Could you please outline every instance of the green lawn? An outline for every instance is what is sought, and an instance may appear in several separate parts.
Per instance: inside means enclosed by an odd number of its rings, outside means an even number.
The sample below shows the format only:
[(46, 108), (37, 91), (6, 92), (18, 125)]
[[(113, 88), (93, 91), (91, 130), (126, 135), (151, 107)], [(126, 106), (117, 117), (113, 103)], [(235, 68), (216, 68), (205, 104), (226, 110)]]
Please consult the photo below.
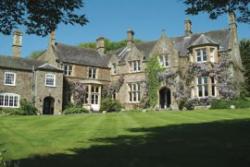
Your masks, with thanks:
[(238, 110), (215, 110), (184, 112), (165, 112), (131, 113), (93, 114), (66, 116), (0, 116), (0, 149), (6, 149), (5, 158), (11, 160), (18, 164), (18, 167), (53, 167), (57, 166), (62, 167), (66, 166), (79, 167), (146, 167), (219, 167), (225, 166), (246, 167), (250, 167), (250, 109), (240, 109)]

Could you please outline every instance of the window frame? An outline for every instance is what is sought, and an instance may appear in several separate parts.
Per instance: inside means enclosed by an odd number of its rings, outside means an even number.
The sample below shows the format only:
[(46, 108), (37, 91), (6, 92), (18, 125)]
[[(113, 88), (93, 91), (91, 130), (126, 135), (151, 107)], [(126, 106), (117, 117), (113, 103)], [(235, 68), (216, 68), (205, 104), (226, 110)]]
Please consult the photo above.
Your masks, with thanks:
[(88, 67), (88, 78), (91, 79), (97, 79), (97, 68), (95, 67)]
[(128, 90), (129, 88), (128, 93), (128, 99), (129, 103), (139, 103), (141, 100), (141, 87), (140, 83), (128, 83)]
[[(52, 73), (46, 73), (45, 76), (45, 86), (48, 87), (56, 87), (56, 75)], [(53, 76), (53, 85), (48, 85), (47, 80), (49, 75)], [(51, 77), (50, 79), (52, 79)]]
[[(13, 93), (0, 93), (0, 107), (5, 108), (19, 108), (20, 106), (20, 98), (21, 96), (17, 94)], [(10, 100), (12, 96), (12, 101), (10, 101)], [(6, 102), (6, 97), (8, 97), (7, 100)], [(6, 104), (7, 101), (7, 106)], [(12, 105), (9, 104), (11, 103)]]
[(99, 95), (100, 97), (99, 90), (99, 86), (97, 86), (91, 85), (91, 100), (90, 101), (91, 105), (99, 105), (99, 97), (100, 99)]
[[(207, 49), (206, 47), (201, 47), (203, 48), (199, 48), (195, 49), (196, 60), (195, 58), (196, 63), (203, 63), (208, 62), (208, 57), (209, 59)], [(204, 58), (206, 55), (206, 60), (204, 60)], [(198, 61), (198, 58), (200, 58), (200, 61)], [(204, 54), (205, 53), (207, 54)]]
[[(196, 86), (197, 84), (197, 96), (200, 98), (204, 98), (209, 96), (209, 79), (208, 81), (209, 77), (207, 76), (199, 76), (201, 77), (197, 77)], [(206, 77), (206, 81), (205, 83), (205, 79)]]
[[(16, 86), (16, 73), (12, 72), (4, 72), (4, 85), (9, 86)], [(8, 74), (12, 74), (14, 76), (13, 80), (13, 84), (6, 83), (7, 76)]]
[(131, 73), (141, 72), (141, 60), (133, 60), (129, 61), (129, 68)]
[(73, 65), (69, 64), (61, 64), (61, 69), (63, 70), (63, 74), (66, 76), (72, 76), (73, 69)]

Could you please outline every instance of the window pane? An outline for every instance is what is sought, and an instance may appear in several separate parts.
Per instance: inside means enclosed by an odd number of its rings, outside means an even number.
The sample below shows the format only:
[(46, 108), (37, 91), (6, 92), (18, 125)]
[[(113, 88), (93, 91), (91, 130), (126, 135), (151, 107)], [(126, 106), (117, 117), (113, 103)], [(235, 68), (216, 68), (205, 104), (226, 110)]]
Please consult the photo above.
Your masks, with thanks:
[(5, 95), (4, 106), (8, 106), (9, 104), (9, 96), (7, 95)]
[(205, 85), (206, 84), (208, 83), (208, 77), (203, 77), (203, 81)]
[(201, 97), (203, 96), (202, 86), (198, 86), (198, 96)]
[(202, 84), (202, 77), (198, 77), (198, 83), (199, 85)]
[(207, 61), (207, 54), (206, 49), (203, 49), (203, 61)]
[(18, 106), (18, 99), (19, 101), (18, 96), (15, 96), (14, 99), (14, 106), (18, 107), (16, 106)]
[(204, 89), (205, 96), (208, 96), (208, 85), (206, 85), (205, 84)]
[(211, 77), (211, 83), (214, 84), (215, 82), (214, 81), (214, 77)]
[(9, 96), (9, 106), (13, 106), (14, 102), (13, 104), (14, 100), (14, 97), (13, 96)]
[(4, 102), (4, 96), (2, 95), (0, 95), (0, 106), (3, 106)]
[(212, 96), (215, 96), (215, 87), (216, 86), (212, 85)]

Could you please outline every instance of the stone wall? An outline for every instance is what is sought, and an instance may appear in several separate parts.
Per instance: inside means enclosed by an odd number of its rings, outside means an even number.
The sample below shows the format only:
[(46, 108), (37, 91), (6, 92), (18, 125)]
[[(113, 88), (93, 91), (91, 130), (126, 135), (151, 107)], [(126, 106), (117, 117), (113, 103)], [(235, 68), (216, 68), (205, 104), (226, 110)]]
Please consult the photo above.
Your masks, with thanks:
[[(63, 100), (63, 73), (59, 72), (41, 71), (36, 71), (35, 74), (35, 79), (36, 83), (35, 90), (35, 105), (39, 112), (40, 113), (42, 114), (43, 110), (44, 99), (47, 97), (51, 97), (54, 98), (54, 114), (57, 115), (61, 114), (62, 110)], [(48, 73), (55, 74), (56, 76), (56, 85), (55, 87), (51, 87), (45, 86), (45, 74), (47, 74)]]
[[(30, 71), (26, 71), (10, 69), (4, 69), (0, 68), (0, 93), (13, 93), (17, 94), (21, 96), (21, 99), (26, 99), (31, 102), (32, 102), (32, 91), (33, 73)], [(17, 85), (13, 86), (4, 85), (4, 73), (6, 72), (11, 72), (16, 73), (16, 84)]]

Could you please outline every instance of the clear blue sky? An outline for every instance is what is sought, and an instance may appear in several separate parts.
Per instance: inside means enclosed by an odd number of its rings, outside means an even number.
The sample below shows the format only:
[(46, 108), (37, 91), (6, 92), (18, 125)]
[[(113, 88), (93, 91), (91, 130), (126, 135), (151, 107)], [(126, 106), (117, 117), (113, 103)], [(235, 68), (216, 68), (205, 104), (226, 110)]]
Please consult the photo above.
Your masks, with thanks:
[[(166, 29), (167, 35), (171, 37), (184, 35), (184, 21), (187, 17), (191, 19), (193, 24), (193, 32), (203, 32), (211, 30), (226, 28), (228, 27), (228, 20), (226, 15), (220, 17), (216, 20), (210, 20), (207, 14), (203, 14), (196, 16), (185, 16), (185, 6), (181, 0), (85, 0), (85, 6), (83, 10), (90, 22), (85, 26), (71, 26), (59, 25), (59, 26), (56, 32), (56, 41), (72, 45), (77, 45), (82, 42), (95, 41), (97, 37), (102, 36), (115, 41), (125, 39), (126, 37), (126, 32), (128, 28), (132, 28), (135, 32), (136, 38), (147, 41), (158, 39), (160, 36), (162, 29)], [(33, 35), (24, 34), (23, 41), (22, 56), (24, 57), (28, 55), (32, 52), (38, 50), (46, 49), (48, 42), (48, 37), (40, 37)], [(0, 54), (7, 55), (11, 55), (11, 50), (12, 36), (4, 36), (0, 33)], [(238, 27), (239, 39), (246, 38), (250, 39), (250, 25), (244, 24), (239, 24)]]

